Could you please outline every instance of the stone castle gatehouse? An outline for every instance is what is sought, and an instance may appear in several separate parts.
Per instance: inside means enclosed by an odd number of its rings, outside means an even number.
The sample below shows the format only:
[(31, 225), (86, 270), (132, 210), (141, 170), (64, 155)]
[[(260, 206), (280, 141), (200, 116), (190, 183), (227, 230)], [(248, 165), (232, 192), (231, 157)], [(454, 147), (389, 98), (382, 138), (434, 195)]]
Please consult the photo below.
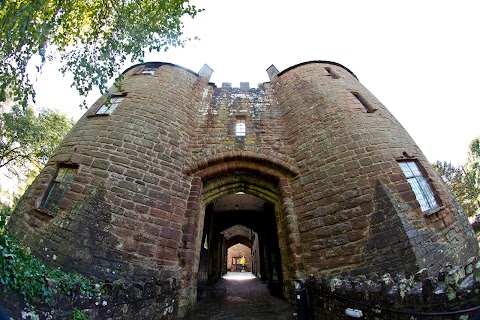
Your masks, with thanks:
[(266, 281), (271, 293), (293, 301), (293, 281), (310, 275), (365, 274), (402, 271), (414, 272), (421, 268), (436, 271), (447, 262), (463, 264), (479, 250), (476, 239), (464, 213), (413, 140), (387, 109), (363, 86), (352, 72), (340, 64), (326, 61), (312, 61), (299, 64), (280, 72), (272, 65), (267, 71), (271, 81), (253, 88), (243, 82), (238, 89), (225, 82), (220, 88), (208, 81), (213, 71), (206, 65), (197, 73), (169, 63), (154, 62), (133, 66), (125, 71), (121, 88), (111, 88), (109, 99), (102, 97), (80, 119), (23, 197), (12, 217), (8, 227), (30, 245), (35, 254), (51, 264), (109, 281), (120, 280), (140, 287), (151, 280), (159, 287), (151, 303), (138, 307), (147, 318), (157, 314), (181, 316), (203, 295), (206, 285), (215, 281), (227, 271), (227, 248), (239, 243), (251, 247), (250, 270)]

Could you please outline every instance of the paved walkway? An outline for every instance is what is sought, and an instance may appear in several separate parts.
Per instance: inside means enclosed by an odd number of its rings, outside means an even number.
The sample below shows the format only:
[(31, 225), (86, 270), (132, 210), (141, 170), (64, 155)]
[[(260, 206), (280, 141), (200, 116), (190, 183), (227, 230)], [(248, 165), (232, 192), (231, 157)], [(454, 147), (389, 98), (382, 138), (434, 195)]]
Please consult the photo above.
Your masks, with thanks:
[(214, 320), (228, 319), (237, 320), (257, 319), (268, 320), (292, 320), (296, 319), (295, 312), (295, 307), (280, 299), (270, 295), (265, 284), (252, 274), (247, 272), (243, 273), (239, 272), (229, 272), (214, 285), (208, 288), (207, 296), (198, 302), (186, 319), (191, 320), (201, 320), (205, 319)]

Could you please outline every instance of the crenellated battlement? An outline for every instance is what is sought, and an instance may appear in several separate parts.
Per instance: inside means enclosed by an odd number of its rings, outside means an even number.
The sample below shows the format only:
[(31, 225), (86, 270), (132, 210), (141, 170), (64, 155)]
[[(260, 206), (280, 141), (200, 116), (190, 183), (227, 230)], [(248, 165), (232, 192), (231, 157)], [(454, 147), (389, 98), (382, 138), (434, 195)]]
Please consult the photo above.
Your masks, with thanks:
[(233, 87), (232, 82), (222, 82), (221, 87), (218, 88), (221, 89), (227, 90), (244, 91), (254, 90), (258, 89), (263, 90), (264, 88), (264, 83), (258, 83), (255, 87), (251, 87), (249, 82), (240, 82), (238, 86), (234, 86)]

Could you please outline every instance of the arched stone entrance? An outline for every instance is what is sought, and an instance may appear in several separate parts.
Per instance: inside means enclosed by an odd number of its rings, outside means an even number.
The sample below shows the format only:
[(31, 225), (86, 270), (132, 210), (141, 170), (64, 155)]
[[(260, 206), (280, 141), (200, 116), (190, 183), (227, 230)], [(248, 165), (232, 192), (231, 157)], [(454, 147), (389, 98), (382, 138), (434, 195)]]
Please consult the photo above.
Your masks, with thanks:
[[(226, 255), (226, 261), (222, 261), (223, 264), (221, 274), (224, 274), (229, 271), (236, 272), (254, 272), (254, 265), (258, 264), (253, 258), (254, 252), (259, 251), (252, 247), (252, 243), (255, 243), (258, 238), (258, 234), (248, 227), (238, 224), (236, 224), (220, 232), (221, 238)], [(244, 210), (237, 204), (236, 200), (229, 197), (224, 197), (223, 201), (215, 202), (215, 205), (219, 207), (222, 211), (219, 212), (222, 214), (227, 214), (233, 208), (230, 206), (234, 205), (233, 210), (237, 211)], [(250, 197), (250, 196), (240, 193), (241, 197)], [(225, 203), (230, 203), (233, 205), (225, 205)], [(257, 207), (252, 209), (259, 209)], [(234, 197), (235, 195), (230, 195)]]
[[(284, 296), (282, 261), (274, 205), (261, 198), (241, 192), (221, 197), (210, 203), (206, 209), (199, 266), (199, 272), (197, 276), (197, 295), (209, 284), (213, 283), (227, 272), (225, 266), (228, 248), (240, 242), (244, 243), (249, 247), (255, 246), (258, 257), (256, 267), (258, 276), (266, 283), (271, 294), (280, 297)], [(249, 234), (241, 235), (231, 238), (227, 238), (224, 232), (240, 224)], [(242, 271), (251, 271), (251, 248), (248, 253), (244, 252), (239, 258), (247, 256), (249, 266), (242, 265)], [(241, 271), (236, 267), (234, 271)], [(236, 263), (246, 263), (237, 261)]]
[[(264, 275), (272, 288), (271, 293), (279, 293), (289, 300), (293, 295), (293, 280), (305, 277), (301, 255), (300, 239), (288, 179), (295, 179), (296, 173), (292, 167), (280, 160), (273, 160), (239, 152), (234, 155), (219, 155), (191, 167), (186, 173), (192, 175), (192, 183), (187, 210), (187, 221), (183, 229), (183, 248), (179, 252), (183, 266), (181, 281), (181, 300), (179, 304), (180, 316), (196, 301), (199, 281), (214, 281), (221, 275), (225, 252), (222, 248), (220, 232), (235, 224), (244, 225), (258, 233), (263, 248), (268, 257), (264, 257), (265, 265)], [(215, 217), (215, 202), (226, 196), (241, 201), (242, 195), (257, 199), (263, 204), (262, 215), (250, 210), (229, 210), (222, 218)], [(205, 246), (212, 251), (210, 259), (205, 259)], [(235, 206), (234, 202), (228, 205)]]

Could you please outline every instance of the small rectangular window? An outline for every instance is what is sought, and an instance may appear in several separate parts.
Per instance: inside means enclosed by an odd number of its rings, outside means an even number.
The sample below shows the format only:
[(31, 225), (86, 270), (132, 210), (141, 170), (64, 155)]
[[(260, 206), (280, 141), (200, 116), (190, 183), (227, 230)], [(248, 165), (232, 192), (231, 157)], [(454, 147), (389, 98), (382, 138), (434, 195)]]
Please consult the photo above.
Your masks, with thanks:
[(145, 67), (140, 70), (139, 74), (147, 75), (151, 75), (155, 74), (156, 68), (152, 67)]
[(77, 167), (65, 166), (59, 168), (55, 177), (49, 186), (46, 194), (42, 202), (40, 207), (56, 213), (59, 209), (59, 205), (63, 197), (65, 192), (68, 188), (69, 184), (73, 181), (73, 178), (77, 171)]
[(139, 74), (146, 74), (151, 75), (155, 74), (155, 71), (157, 71), (157, 67), (147, 65), (140, 68), (140, 70), (136, 73)]
[(351, 92), (364, 107), (367, 112), (368, 113), (372, 113), (376, 110), (361, 94), (357, 92), (351, 91), (353, 92)]
[(237, 137), (245, 137), (246, 135), (246, 126), (245, 119), (237, 119), (235, 129), (235, 133)]
[(119, 105), (124, 99), (124, 97), (122, 96), (113, 96), (110, 101), (105, 103), (98, 109), (96, 113), (97, 115), (101, 114), (105, 114), (108, 115), (113, 113), (113, 112)]
[(420, 170), (418, 164), (414, 161), (401, 161), (399, 163), (402, 170), (416, 197), (416, 198), (420, 205), (422, 211), (425, 212), (439, 207), (433, 191), (430, 185), (425, 177)]

